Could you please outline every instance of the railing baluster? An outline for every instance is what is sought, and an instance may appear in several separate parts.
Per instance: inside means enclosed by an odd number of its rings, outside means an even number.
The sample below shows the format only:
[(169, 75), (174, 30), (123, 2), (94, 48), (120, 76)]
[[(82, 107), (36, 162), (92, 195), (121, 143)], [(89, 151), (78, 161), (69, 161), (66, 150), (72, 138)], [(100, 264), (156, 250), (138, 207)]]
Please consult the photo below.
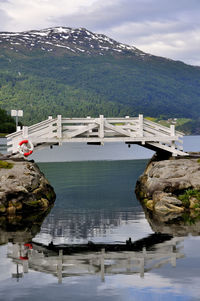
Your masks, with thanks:
[(143, 119), (143, 115), (141, 114), (139, 114), (139, 136), (142, 137), (143, 137), (143, 126), (144, 128)]
[(59, 115), (57, 117), (57, 136), (60, 140), (62, 137), (62, 117), (63, 116)]

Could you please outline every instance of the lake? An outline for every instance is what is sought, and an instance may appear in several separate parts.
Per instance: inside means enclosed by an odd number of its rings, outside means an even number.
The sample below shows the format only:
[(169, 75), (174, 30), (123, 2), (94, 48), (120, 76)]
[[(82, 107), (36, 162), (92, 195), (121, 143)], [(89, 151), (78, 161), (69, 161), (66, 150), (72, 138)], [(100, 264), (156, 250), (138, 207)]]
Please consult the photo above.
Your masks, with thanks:
[[(150, 217), (146, 216), (134, 192), (135, 184), (138, 178), (143, 172), (152, 152), (140, 147), (134, 146), (130, 148), (121, 144), (109, 144), (102, 147), (73, 144), (51, 149), (45, 149), (34, 153), (33, 157), (54, 188), (57, 196), (55, 204), (47, 216), (34, 216), (30, 218), (15, 220), (0, 219), (0, 300), (83, 300), (182, 300), (200, 300), (200, 271), (200, 223), (192, 224), (186, 221), (182, 229), (169, 234), (170, 224), (165, 233), (155, 233), (152, 221), (149, 225)], [(138, 245), (133, 252), (126, 251), (122, 252), (113, 251), (109, 253), (99, 252), (78, 252), (73, 255), (65, 254), (64, 245), (79, 245), (97, 243), (105, 243), (109, 245), (123, 245), (129, 238)], [(184, 151), (200, 151), (200, 137), (196, 136), (184, 137)], [(60, 246), (60, 251), (53, 250), (50, 245)]]

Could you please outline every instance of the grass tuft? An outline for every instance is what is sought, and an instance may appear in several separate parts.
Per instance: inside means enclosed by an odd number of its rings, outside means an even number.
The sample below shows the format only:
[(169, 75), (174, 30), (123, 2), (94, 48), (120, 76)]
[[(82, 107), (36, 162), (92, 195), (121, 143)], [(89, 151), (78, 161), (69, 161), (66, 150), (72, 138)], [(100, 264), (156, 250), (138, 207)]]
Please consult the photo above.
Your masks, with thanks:
[(14, 165), (14, 164), (9, 162), (0, 160), (0, 170), (2, 168), (7, 169), (11, 169)]
[(178, 199), (182, 201), (183, 205), (185, 208), (189, 208), (190, 204), (190, 198), (192, 197), (196, 198), (200, 203), (200, 191), (196, 189), (189, 189), (185, 191), (185, 193), (178, 196)]

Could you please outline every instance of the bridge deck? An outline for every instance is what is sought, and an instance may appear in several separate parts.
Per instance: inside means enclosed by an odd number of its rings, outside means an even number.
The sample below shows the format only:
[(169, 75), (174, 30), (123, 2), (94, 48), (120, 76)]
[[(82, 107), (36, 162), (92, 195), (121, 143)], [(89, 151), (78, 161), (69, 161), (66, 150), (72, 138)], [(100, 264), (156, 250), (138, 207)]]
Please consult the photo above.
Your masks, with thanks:
[(89, 117), (85, 118), (64, 118), (59, 114), (56, 119), (51, 117), (51, 116), (46, 120), (28, 127), (24, 127), (20, 130), (11, 134), (7, 135), (8, 143), (8, 151), (14, 153), (18, 151), (19, 142), (24, 139), (29, 139), (36, 149), (42, 146), (57, 144), (61, 145), (62, 143), (69, 142), (83, 142), (91, 144), (103, 144), (107, 142), (124, 142), (129, 144), (134, 143), (142, 145), (145, 147), (168, 152), (176, 156), (179, 155), (187, 155), (187, 153), (183, 152), (182, 141), (183, 133), (175, 131), (175, 126), (171, 125), (169, 128), (143, 118), (143, 114), (133, 118), (128, 116), (124, 118), (105, 118), (101, 114), (98, 119)]

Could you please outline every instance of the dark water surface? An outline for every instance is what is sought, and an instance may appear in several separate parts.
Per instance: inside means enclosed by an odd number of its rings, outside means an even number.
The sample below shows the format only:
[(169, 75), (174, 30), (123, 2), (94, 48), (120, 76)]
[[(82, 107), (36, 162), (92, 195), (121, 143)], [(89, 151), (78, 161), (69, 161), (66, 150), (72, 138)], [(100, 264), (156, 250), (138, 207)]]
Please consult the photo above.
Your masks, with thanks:
[(131, 237), (135, 240), (144, 236), (151, 232), (149, 225), (145, 222), (143, 211), (135, 196), (134, 189), (136, 180), (143, 171), (148, 160), (136, 160), (134, 161), (105, 161), (79, 162), (39, 163), (41, 170), (45, 172), (49, 180), (53, 185), (56, 191), (57, 197), (54, 207), (49, 215), (43, 224), (42, 231), (36, 236), (35, 240), (41, 240), (45, 239), (48, 243), (53, 240), (55, 244), (66, 243), (84, 243), (90, 240), (96, 242), (108, 242), (113, 243), (117, 241), (124, 242), (127, 238)]
[[(143, 171), (148, 161), (147, 159), (134, 160), (67, 162), (38, 163), (41, 169), (54, 187), (57, 198), (54, 206), (47, 216), (33, 217), (20, 221), (0, 219), (0, 300), (45, 300), (85, 300), (126, 300), (200, 300), (200, 225), (198, 221), (194, 224), (186, 223), (181, 232), (177, 227), (177, 233), (161, 237), (152, 230), (140, 204), (136, 198), (134, 191), (136, 180)], [(62, 250), (65, 244), (83, 244), (89, 241), (96, 243), (123, 244), (129, 237), (134, 242), (140, 240), (142, 247), (132, 251), (103, 253), (103, 251), (66, 255), (64, 251), (57, 252), (48, 246), (49, 243), (62, 246)]]

